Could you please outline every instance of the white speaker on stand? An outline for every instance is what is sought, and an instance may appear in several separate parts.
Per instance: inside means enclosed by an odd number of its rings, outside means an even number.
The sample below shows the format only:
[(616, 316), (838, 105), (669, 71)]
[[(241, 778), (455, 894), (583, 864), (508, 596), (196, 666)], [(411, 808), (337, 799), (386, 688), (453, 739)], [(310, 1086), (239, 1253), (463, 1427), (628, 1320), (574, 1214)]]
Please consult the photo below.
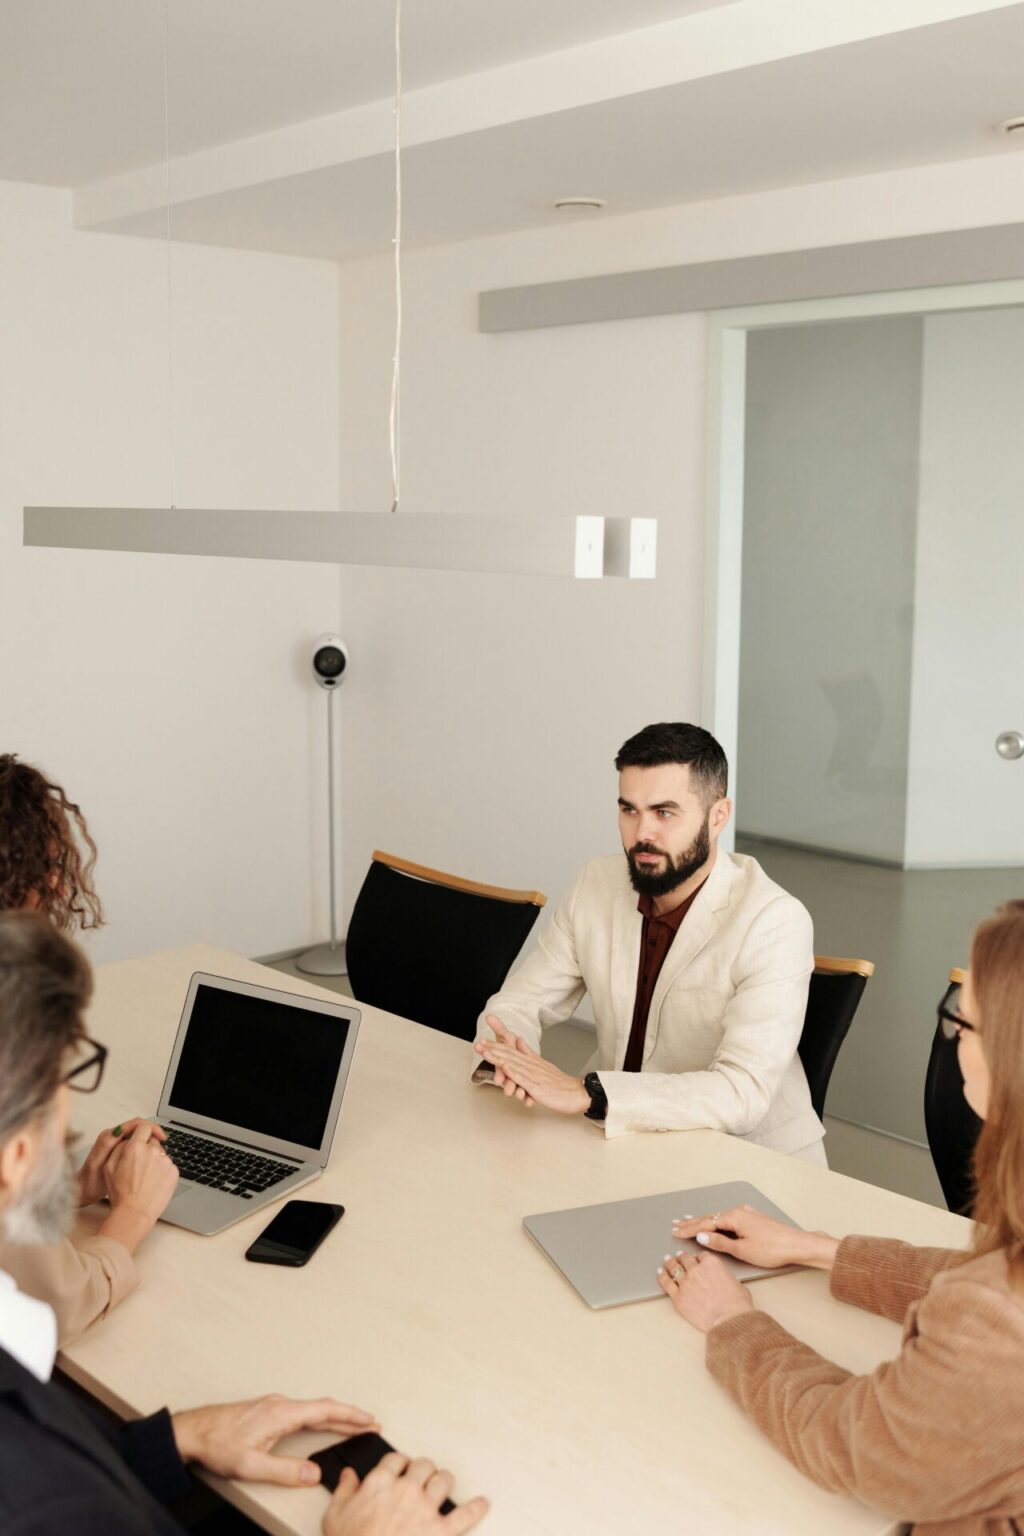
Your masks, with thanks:
[(330, 907), (330, 938), (329, 943), (313, 947), (296, 958), (295, 965), (299, 971), (314, 976), (335, 977), (347, 975), (344, 943), (338, 940), (336, 900), (336, 784), (334, 766), (334, 695), (341, 683), (348, 667), (348, 652), (344, 642), (337, 636), (327, 634), (319, 637), (315, 644), (312, 659), (313, 674), (317, 683), (327, 694), (328, 831)]

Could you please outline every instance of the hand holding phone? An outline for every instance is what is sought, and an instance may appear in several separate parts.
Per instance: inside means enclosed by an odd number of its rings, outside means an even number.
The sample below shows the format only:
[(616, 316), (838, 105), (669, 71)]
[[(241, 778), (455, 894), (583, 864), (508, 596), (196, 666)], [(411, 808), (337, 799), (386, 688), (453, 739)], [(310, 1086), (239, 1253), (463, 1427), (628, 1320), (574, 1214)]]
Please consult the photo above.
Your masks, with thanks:
[(251, 1262), (297, 1267), (305, 1265), (316, 1250), (344, 1214), (344, 1206), (313, 1201), (291, 1200), (286, 1203), (246, 1252), (245, 1258)]
[[(335, 1490), (345, 1467), (351, 1467), (362, 1481), (385, 1456), (394, 1451), (393, 1447), (377, 1433), (365, 1432), (336, 1443), (319, 1452), (314, 1453), (308, 1458), (321, 1467), (323, 1485), (331, 1492)], [(438, 1507), (440, 1515), (446, 1515), (455, 1509), (456, 1505), (449, 1499), (445, 1498)]]

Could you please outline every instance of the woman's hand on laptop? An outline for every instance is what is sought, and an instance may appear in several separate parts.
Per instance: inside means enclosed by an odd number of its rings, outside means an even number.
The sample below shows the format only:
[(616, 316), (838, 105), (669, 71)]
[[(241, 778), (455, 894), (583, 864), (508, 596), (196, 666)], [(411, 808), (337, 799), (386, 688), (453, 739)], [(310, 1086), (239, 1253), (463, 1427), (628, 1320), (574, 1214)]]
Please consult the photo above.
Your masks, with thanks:
[(139, 1125), (148, 1123), (153, 1138), (162, 1142), (166, 1139), (166, 1134), (160, 1127), (145, 1121), (140, 1117), (134, 1117), (111, 1129), (102, 1130), (79, 1171), (79, 1205), (84, 1207), (98, 1202), (106, 1198), (108, 1193), (104, 1178), (104, 1168), (111, 1155), (124, 1138), (132, 1134)]
[(104, 1186), (111, 1208), (110, 1214), (99, 1229), (101, 1234), (117, 1239), (132, 1253), (160, 1217), (174, 1193), (178, 1180), (178, 1170), (164, 1149), (162, 1133), (149, 1122), (139, 1120), (128, 1135), (122, 1135), (103, 1165)]
[(322, 1526), (323, 1536), (461, 1536), (476, 1527), (489, 1511), (487, 1500), (477, 1497), (441, 1516), (440, 1506), (449, 1495), (454, 1481), (450, 1473), (439, 1470), (427, 1459), (410, 1460), (399, 1453), (391, 1452), (360, 1482), (353, 1469), (345, 1467)]
[(801, 1231), (777, 1221), (748, 1205), (741, 1206), (701, 1217), (686, 1216), (673, 1222), (672, 1233), (677, 1240), (694, 1239), (702, 1246), (764, 1268), (775, 1268), (796, 1264), (827, 1270), (831, 1268), (838, 1242), (826, 1234)]
[(285, 1437), (307, 1430), (328, 1431), (339, 1437), (380, 1429), (378, 1423), (370, 1412), (326, 1398), (304, 1402), (278, 1395), (268, 1395), (255, 1400), (196, 1408), (172, 1415), (172, 1428), (182, 1461), (196, 1462), (219, 1476), (291, 1486), (309, 1486), (321, 1481), (320, 1466), (304, 1458), (274, 1455), (274, 1447)]

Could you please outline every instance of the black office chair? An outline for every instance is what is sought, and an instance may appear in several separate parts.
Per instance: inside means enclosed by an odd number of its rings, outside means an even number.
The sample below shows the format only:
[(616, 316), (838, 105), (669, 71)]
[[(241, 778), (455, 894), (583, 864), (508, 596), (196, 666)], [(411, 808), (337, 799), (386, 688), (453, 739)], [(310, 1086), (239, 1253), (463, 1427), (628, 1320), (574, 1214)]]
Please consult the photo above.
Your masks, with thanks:
[[(955, 1043), (944, 1036), (940, 1022), (933, 1039), (926, 1072), (924, 1102), (926, 1133), (934, 1165), (948, 1208), (958, 1214), (969, 1215), (974, 1202), (974, 1188), (972, 1171), (973, 1155), (982, 1122), (967, 1103), (963, 1093), (964, 1086)], [(963, 983), (965, 972), (954, 968), (949, 975), (950, 985)]]
[(869, 960), (816, 956), (798, 1051), (807, 1077), (813, 1107), (819, 1118), (823, 1116), (827, 1089), (838, 1054), (856, 1012), (868, 980), (874, 974), (874, 964)]
[(478, 1017), (489, 997), (500, 988), (547, 898), (544, 893), (487, 886), (376, 851), (355, 904), (345, 941), (348, 972), (355, 999), (468, 1041), (475, 1039)]

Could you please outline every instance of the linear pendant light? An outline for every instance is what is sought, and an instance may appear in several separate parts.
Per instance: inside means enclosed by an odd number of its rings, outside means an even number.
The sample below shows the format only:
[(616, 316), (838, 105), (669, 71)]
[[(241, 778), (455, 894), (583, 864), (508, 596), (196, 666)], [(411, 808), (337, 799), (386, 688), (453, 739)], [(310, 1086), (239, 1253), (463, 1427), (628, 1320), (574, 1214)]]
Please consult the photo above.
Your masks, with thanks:
[(24, 508), (24, 545), (159, 554), (308, 561), (353, 565), (597, 578), (608, 576), (648, 578), (655, 576), (656, 520), (640, 518), (565, 517), (446, 514), (288, 512), (261, 510), (41, 507)]
[(598, 516), (512, 516), (471, 513), (404, 513), (400, 511), (399, 398), (402, 327), (401, 0), (395, 0), (395, 224), (394, 229), (395, 337), (389, 422), (392, 481), (391, 513), (177, 508), (175, 504), (174, 475), (170, 159), (167, 4), (164, 0), (164, 99), (169, 412), (168, 449), (171, 506), (144, 508), (26, 506), (23, 510), (23, 542), (26, 546), (237, 558), (309, 561), (337, 564), (566, 576), (593, 580), (607, 575), (651, 580), (656, 574), (657, 520), (650, 518), (605, 518)]

